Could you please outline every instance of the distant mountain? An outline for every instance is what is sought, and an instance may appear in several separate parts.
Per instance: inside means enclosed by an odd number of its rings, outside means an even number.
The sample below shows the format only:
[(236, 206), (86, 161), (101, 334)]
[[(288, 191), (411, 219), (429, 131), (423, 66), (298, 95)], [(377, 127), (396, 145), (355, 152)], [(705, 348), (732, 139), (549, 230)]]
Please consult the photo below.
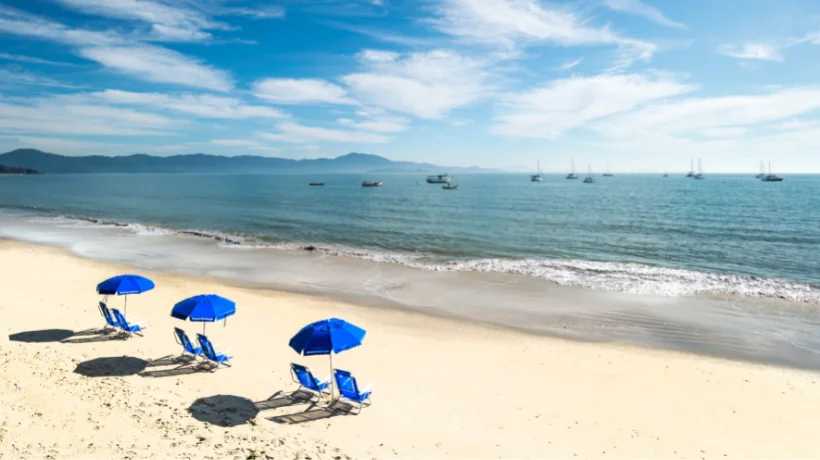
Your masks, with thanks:
[(36, 170), (19, 167), (12, 167), (8, 166), (0, 165), (0, 174), (38, 174)]
[(0, 163), (13, 167), (34, 169), (42, 173), (179, 173), (185, 172), (206, 173), (250, 173), (268, 172), (273, 173), (367, 173), (408, 172), (437, 174), (445, 171), (451, 174), (461, 173), (499, 172), (495, 170), (472, 167), (466, 168), (437, 166), (432, 164), (400, 161), (393, 161), (380, 156), (361, 153), (351, 153), (332, 159), (315, 159), (299, 160), (254, 156), (236, 156), (232, 157), (201, 154), (180, 155), (165, 157), (160, 157), (143, 154), (113, 157), (96, 155), (90, 156), (64, 156), (33, 149), (18, 149), (0, 155)]

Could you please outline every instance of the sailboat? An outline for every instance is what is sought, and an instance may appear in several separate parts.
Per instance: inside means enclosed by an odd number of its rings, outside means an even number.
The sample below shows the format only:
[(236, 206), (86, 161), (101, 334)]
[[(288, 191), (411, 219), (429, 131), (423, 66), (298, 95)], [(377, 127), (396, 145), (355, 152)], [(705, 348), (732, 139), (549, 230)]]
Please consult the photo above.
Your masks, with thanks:
[(668, 178), (668, 171), (665, 171), (664, 175), (663, 176), (664, 178)]
[(759, 174), (756, 175), (755, 178), (759, 179), (763, 179), (767, 176), (766, 175), (764, 172), (764, 164), (762, 160), (760, 163), (760, 170)]
[(566, 179), (570, 179), (574, 180), (579, 178), (578, 177), (575, 173), (574, 168), (574, 158), (572, 161), (571, 173), (566, 176)]
[(595, 181), (592, 175), (591, 170), (591, 165), (589, 165), (589, 173), (587, 177), (583, 180), (583, 183), (594, 183)]
[(702, 169), (701, 160), (699, 157), (698, 164), (698, 173), (692, 177), (694, 177), (694, 179), (701, 180), (705, 179), (705, 177), (702, 172)]
[(760, 179), (764, 182), (782, 182), (784, 179), (771, 173), (771, 164), (769, 161), (769, 173)]
[(693, 162), (694, 161), (690, 159), (690, 170), (687, 174), (686, 177), (689, 178), (695, 177)]
[(607, 169), (606, 173), (603, 174), (603, 177), (612, 177), (615, 175), (610, 172), (609, 162), (607, 162)]
[(534, 182), (540, 182), (544, 180), (543, 174), (540, 167), (540, 159), (537, 164), (537, 174), (533, 175), (531, 175), (531, 181)]

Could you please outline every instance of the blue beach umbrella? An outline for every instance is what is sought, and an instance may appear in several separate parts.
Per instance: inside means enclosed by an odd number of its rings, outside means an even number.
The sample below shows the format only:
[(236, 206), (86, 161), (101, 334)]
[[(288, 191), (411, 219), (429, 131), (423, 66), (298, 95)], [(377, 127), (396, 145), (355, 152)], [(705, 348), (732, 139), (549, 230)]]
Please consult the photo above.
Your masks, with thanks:
[(110, 295), (125, 295), (125, 304), (124, 309), (127, 315), (127, 296), (130, 294), (138, 294), (152, 290), (155, 286), (154, 282), (147, 278), (138, 275), (130, 274), (123, 274), (111, 278), (99, 283), (96, 287), (98, 294), (107, 296)]
[(203, 322), (203, 333), (204, 335), (206, 323), (222, 320), (236, 313), (236, 303), (230, 300), (214, 294), (204, 294), (191, 297), (181, 301), (174, 305), (171, 314), (172, 317), (183, 320), (189, 320), (193, 322)]
[(334, 318), (315, 322), (304, 327), (289, 341), (289, 346), (301, 355), (308, 356), (329, 354), (330, 361), (331, 383), (331, 393), (333, 386), (333, 374), (332, 354), (341, 352), (361, 345), (366, 333), (364, 329), (337, 318)]

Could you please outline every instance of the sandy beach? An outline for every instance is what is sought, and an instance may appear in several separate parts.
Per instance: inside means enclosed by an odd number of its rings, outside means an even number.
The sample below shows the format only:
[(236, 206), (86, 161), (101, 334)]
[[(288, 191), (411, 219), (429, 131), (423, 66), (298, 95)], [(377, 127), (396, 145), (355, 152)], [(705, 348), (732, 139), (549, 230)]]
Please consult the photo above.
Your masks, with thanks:
[[(144, 337), (118, 341), (84, 331), (102, 327), (94, 287), (102, 279), (134, 269), (83, 259), (50, 247), (0, 240), (0, 447), (0, 458), (727, 458), (818, 458), (820, 441), (814, 433), (820, 394), (816, 373), (615, 344), (575, 342), (391, 309), (355, 305), (337, 300), (235, 286), (214, 279), (139, 271), (156, 282), (156, 290), (129, 299), (128, 317), (151, 322)], [(339, 316), (368, 330), (363, 346), (334, 357), (335, 367), (352, 371), (364, 385), (373, 382), (373, 405), (356, 416), (284, 397), (297, 387), (290, 381), (289, 362), (305, 363), (321, 377), (328, 375), (327, 357), (302, 358), (287, 346), (288, 339), (306, 323)], [(226, 323), (209, 325), (208, 332), (219, 348), (233, 348), (233, 367), (210, 373), (173, 365), (163, 358), (181, 352), (171, 333), (179, 325), (193, 335), (201, 325), (181, 322), (168, 316), (174, 302), (198, 293), (217, 293), (237, 302), (237, 314)], [(122, 298), (109, 301), (115, 308)]]

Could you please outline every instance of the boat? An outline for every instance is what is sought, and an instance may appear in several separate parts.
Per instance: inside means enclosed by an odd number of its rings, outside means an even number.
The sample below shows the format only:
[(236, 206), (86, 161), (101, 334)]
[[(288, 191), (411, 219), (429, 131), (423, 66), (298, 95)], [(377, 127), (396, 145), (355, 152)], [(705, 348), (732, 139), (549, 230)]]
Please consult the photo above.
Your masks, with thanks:
[(664, 178), (668, 178), (668, 171), (665, 171), (664, 175), (663, 176)]
[(308, 185), (313, 186), (323, 186), (326, 184), (323, 182), (312, 182)]
[(693, 176), (693, 178), (697, 180), (702, 180), (706, 178), (702, 172), (702, 167), (701, 160), (699, 157), (698, 164), (698, 173)]
[(694, 169), (693, 160), (690, 159), (690, 170), (687, 174), (686, 176), (687, 178), (691, 178), (695, 177)]
[(583, 183), (594, 183), (595, 181), (592, 175), (591, 170), (591, 165), (589, 165), (589, 174), (583, 181)]
[(760, 172), (754, 177), (757, 179), (763, 179), (767, 176), (766, 175), (764, 172), (764, 164), (762, 160), (760, 163)]
[(427, 183), (433, 184), (440, 183), (448, 183), (451, 181), (451, 177), (446, 173), (445, 174), (437, 175), (431, 175), (427, 176), (427, 180), (426, 178)]
[(445, 190), (456, 190), (460, 187), (459, 186), (458, 184), (454, 185), (451, 185), (449, 184), (442, 187)]
[(574, 169), (574, 158), (572, 161), (572, 166), (571, 173), (566, 176), (566, 179), (570, 179), (573, 180), (578, 179), (578, 176), (575, 174)]
[(607, 161), (607, 169), (606, 173), (603, 174), (603, 177), (612, 177), (615, 175), (610, 172), (610, 169), (609, 164)]
[(382, 186), (382, 181), (363, 181), (362, 183), (362, 187), (378, 187)]
[(531, 175), (531, 181), (534, 182), (540, 182), (544, 180), (543, 174), (540, 167), (540, 159), (537, 164), (537, 174), (533, 175)]
[(761, 181), (766, 182), (782, 182), (784, 179), (771, 173), (771, 164), (769, 161), (769, 173), (765, 175), (761, 178)]

